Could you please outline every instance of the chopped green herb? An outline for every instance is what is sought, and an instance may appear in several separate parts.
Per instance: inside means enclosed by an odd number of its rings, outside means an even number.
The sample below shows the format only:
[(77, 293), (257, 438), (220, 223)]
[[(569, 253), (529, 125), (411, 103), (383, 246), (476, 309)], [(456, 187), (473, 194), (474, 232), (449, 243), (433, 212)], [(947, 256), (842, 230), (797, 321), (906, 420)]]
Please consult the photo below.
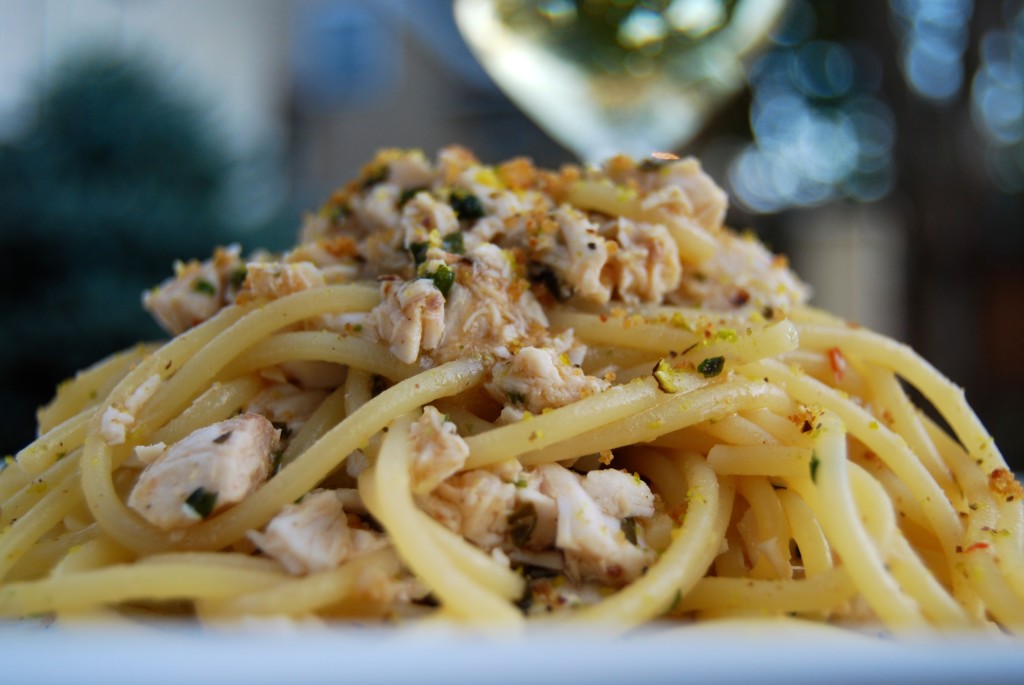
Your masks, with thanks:
[(320, 211), (321, 216), (325, 217), (332, 223), (337, 223), (339, 219), (348, 216), (351, 212), (351, 207), (346, 203), (341, 204), (329, 204), (324, 206)]
[(435, 272), (425, 275), (433, 280), (434, 284), (444, 297), (447, 297), (455, 280), (455, 272), (445, 264), (440, 264)]
[(218, 492), (208, 492), (201, 486), (192, 491), (185, 500), (184, 504), (190, 508), (199, 516), (204, 519), (209, 517), (212, 513), (215, 507), (218, 496)]
[(626, 538), (632, 545), (637, 545), (638, 543), (635, 518), (631, 517), (628, 517), (621, 520), (620, 527)]
[(232, 273), (229, 276), (229, 282), (233, 289), (240, 289), (243, 285), (247, 276), (247, 268), (243, 265), (230, 272)]
[(545, 286), (548, 290), (557, 300), (564, 301), (570, 298), (573, 294), (572, 289), (561, 281), (556, 273), (550, 266), (538, 261), (531, 261), (527, 263), (527, 278), (531, 283), (538, 284)]
[(451, 205), (457, 216), (460, 220), (467, 220), (471, 221), (483, 217), (485, 213), (484, 208), (478, 197), (464, 189), (456, 189), (451, 192), (449, 199)]
[(442, 246), (445, 251), (454, 254), (464, 254), (465, 250), (463, 233), (459, 232), (455, 232), (445, 236), (442, 240)]
[(817, 452), (812, 451), (812, 456), (810, 462), (810, 475), (812, 482), (816, 482), (816, 478), (819, 467), (821, 462), (816, 453)]
[(404, 189), (399, 196), (398, 206), (402, 207), (415, 197), (419, 192), (428, 190), (427, 186), (418, 186), (415, 187)]
[(209, 280), (203, 279), (197, 279), (191, 288), (195, 292), (209, 296), (213, 296), (216, 295), (216, 288)]
[(514, 482), (514, 486), (518, 489), (525, 489), (528, 485), (528, 481), (524, 478), (519, 478)]
[(2, 471), (15, 462), (15, 458), (11, 455), (5, 455), (0, 462), (0, 471)]
[(371, 187), (387, 180), (389, 175), (389, 169), (386, 165), (382, 165), (371, 170), (363, 177), (362, 186), (363, 189), (367, 189)]
[(521, 505), (517, 508), (509, 515), (508, 520), (509, 530), (511, 539), (517, 547), (522, 547), (527, 544), (537, 524), (537, 514), (534, 505), (528, 502)]
[(720, 374), (724, 367), (725, 358), (721, 356), (706, 358), (697, 366), (697, 370), (706, 378), (714, 377)]
[(650, 158), (646, 158), (637, 167), (640, 172), (648, 172), (659, 171), (667, 165), (668, 160)]
[(514, 406), (521, 406), (525, 405), (526, 401), (526, 397), (524, 393), (511, 391), (512, 392), (506, 392), (506, 398), (508, 403)]
[(422, 264), (426, 259), (426, 255), (429, 248), (429, 242), (416, 242), (409, 244), (408, 249), (414, 259), (416, 265)]
[(524, 563), (518, 567), (518, 570), (525, 579), (530, 580), (534, 580), (556, 578), (561, 575), (559, 571), (552, 568)]

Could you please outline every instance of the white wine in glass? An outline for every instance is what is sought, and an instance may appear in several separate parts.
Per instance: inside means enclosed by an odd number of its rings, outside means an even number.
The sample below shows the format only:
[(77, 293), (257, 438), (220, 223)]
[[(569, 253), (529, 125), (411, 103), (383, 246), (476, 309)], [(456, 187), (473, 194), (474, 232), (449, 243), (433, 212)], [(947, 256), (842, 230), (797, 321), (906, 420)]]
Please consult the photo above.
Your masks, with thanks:
[(454, 11), (459, 30), (486, 71), (514, 102), (543, 129), (583, 161), (595, 161), (620, 152), (636, 157), (677, 149), (697, 134), (714, 110), (744, 85), (744, 63), (762, 46), (787, 4), (787, 0), (454, 0)]

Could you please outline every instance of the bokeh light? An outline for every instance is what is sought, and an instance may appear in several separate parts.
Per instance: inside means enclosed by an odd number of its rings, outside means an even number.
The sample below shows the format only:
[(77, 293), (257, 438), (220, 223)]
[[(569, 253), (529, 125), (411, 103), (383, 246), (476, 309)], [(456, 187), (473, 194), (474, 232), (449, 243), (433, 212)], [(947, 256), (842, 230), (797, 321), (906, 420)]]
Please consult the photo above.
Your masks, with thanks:
[(968, 31), (973, 10), (973, 0), (890, 0), (891, 11), (901, 44), (901, 67), (906, 81), (919, 96), (939, 104), (945, 104), (954, 100), (960, 91), (964, 80), (963, 56), (969, 39)]
[(1000, 190), (1009, 193), (1024, 191), (1024, 3), (1018, 3), (1006, 29), (992, 30), (983, 37), (980, 50), (980, 63), (971, 86), (971, 113), (975, 125), (987, 141), (987, 164), (989, 175)]
[(734, 195), (747, 209), (761, 213), (777, 212), (794, 207), (816, 205), (842, 198), (873, 202), (887, 194), (892, 186), (892, 149), (895, 135), (892, 117), (887, 106), (871, 92), (878, 88), (870, 55), (837, 42), (812, 39), (816, 22), (812, 5), (798, 1), (773, 38), (776, 45), (753, 65), (749, 78), (753, 99), (749, 115), (753, 140), (739, 152), (730, 166), (729, 179)]

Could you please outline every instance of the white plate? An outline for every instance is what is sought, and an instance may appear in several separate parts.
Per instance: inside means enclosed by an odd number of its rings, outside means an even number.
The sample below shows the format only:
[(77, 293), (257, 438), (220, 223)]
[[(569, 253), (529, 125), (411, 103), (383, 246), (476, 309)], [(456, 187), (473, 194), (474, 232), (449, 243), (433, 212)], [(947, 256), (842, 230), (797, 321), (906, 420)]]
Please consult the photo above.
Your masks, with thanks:
[(614, 638), (599, 633), (548, 631), (521, 637), (495, 636), (437, 629), (399, 630), (346, 628), (332, 629), (286, 628), (282, 623), (229, 632), (149, 628), (133, 630), (81, 626), (58, 629), (0, 628), (0, 682), (11, 685), (73, 682), (77, 685), (140, 683), (147, 685), (272, 685), (410, 683), (497, 685), (636, 683), (646, 685), (661, 683), (827, 685), (898, 683), (1013, 685), (1024, 683), (1024, 647), (1019, 641), (975, 635), (905, 640), (885, 639), (779, 620), (716, 623), (652, 631)]

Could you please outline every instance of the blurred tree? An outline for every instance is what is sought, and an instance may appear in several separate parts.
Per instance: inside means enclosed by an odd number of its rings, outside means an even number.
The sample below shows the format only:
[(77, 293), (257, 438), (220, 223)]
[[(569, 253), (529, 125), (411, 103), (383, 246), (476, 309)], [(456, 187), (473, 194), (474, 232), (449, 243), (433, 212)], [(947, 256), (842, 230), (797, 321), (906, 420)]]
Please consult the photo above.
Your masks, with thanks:
[(220, 208), (229, 162), (199, 110), (167, 87), (155, 69), (118, 55), (92, 54), (74, 59), (56, 71), (38, 98), (36, 124), (19, 139), (0, 147), (0, 308), (5, 333), (0, 339), (0, 411), (0, 446), (6, 454), (25, 445), (34, 436), (33, 408), (50, 399), (56, 383), (74, 371), (140, 339), (155, 339), (162, 334), (139, 305), (141, 292), (169, 275), (173, 259), (208, 256), (214, 244), (229, 242), (234, 235)]

